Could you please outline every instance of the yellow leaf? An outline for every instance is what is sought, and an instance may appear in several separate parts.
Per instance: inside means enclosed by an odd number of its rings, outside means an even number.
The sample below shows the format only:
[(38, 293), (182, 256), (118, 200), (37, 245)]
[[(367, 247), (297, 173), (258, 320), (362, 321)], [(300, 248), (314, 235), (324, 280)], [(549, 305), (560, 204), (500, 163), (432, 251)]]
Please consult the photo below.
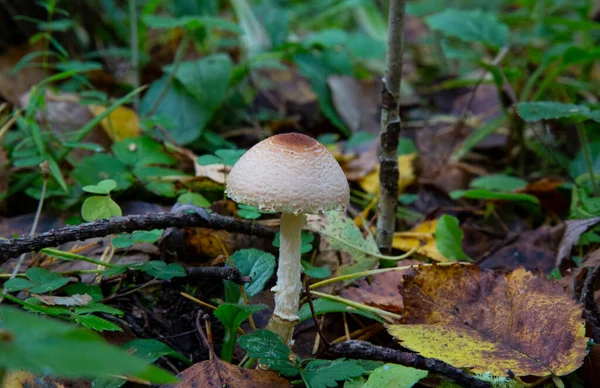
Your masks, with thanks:
[(434, 235), (437, 225), (437, 220), (433, 220), (431, 221), (426, 221), (413, 227), (409, 232), (398, 232), (394, 234), (392, 246), (397, 249), (403, 250), (407, 252), (415, 248), (417, 253), (430, 258), (438, 262), (446, 262), (451, 261), (440, 253), (437, 248)]
[(569, 374), (580, 367), (586, 354), (585, 322), (582, 318), (582, 307), (557, 283), (546, 280), (543, 274), (535, 275), (523, 268), (518, 268), (510, 274), (482, 270), (475, 266), (436, 266), (415, 268), (400, 288), (405, 308), (403, 315), (404, 325), (388, 325), (386, 329), (406, 347), (425, 356), (439, 359), (459, 368), (467, 368), (476, 373), (488, 372), (496, 376), (504, 376), (508, 369), (517, 376), (561, 376)]
[[(110, 138), (114, 141), (120, 141), (129, 138), (136, 138), (140, 133), (139, 119), (135, 111), (127, 107), (119, 106), (99, 123)], [(106, 109), (106, 107), (98, 105), (89, 105), (90, 112), (95, 116), (102, 114)]]
[[(413, 165), (413, 162), (416, 157), (417, 153), (412, 153), (410, 154), (398, 156), (399, 178), (399, 194), (403, 193), (406, 187), (413, 183), (416, 177)], [(373, 194), (379, 194), (379, 164), (376, 169), (364, 177), (359, 182), (360, 186), (365, 192)]]

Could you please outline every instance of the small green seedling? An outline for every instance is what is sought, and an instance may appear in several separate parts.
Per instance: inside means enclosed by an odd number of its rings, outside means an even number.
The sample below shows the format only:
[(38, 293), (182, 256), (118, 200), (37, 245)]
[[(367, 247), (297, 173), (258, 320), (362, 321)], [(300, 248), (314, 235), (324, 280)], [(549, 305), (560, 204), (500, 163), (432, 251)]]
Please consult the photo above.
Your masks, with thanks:
[(84, 202), (81, 209), (82, 218), (86, 221), (93, 221), (99, 219), (122, 216), (122, 212), (119, 206), (110, 196), (110, 192), (117, 187), (116, 181), (109, 179), (100, 182), (96, 185), (89, 185), (82, 188), (83, 191), (93, 194), (99, 194), (88, 198)]

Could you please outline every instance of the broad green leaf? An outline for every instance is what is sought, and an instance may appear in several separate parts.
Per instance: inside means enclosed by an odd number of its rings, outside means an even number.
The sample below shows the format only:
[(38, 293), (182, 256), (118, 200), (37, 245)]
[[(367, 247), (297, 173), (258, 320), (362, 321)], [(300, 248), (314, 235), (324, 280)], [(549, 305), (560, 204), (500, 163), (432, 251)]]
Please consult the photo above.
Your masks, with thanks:
[(526, 121), (534, 121), (564, 118), (585, 118), (600, 122), (600, 110), (592, 111), (586, 106), (582, 105), (570, 104), (555, 102), (542, 101), (538, 102), (525, 102), (519, 103), (517, 107), (519, 115)]
[(96, 185), (94, 184), (105, 179), (111, 179), (118, 183), (116, 190), (122, 191), (129, 188), (133, 185), (134, 178), (128, 170), (127, 166), (117, 159), (107, 154), (96, 154), (89, 157), (85, 157), (77, 163), (72, 173), (77, 182), (81, 185), (86, 186)]
[(253, 333), (239, 337), (238, 342), (241, 347), (245, 349), (250, 357), (259, 359), (261, 363), (268, 365), (270, 369), (274, 370), (284, 376), (294, 376), (298, 374), (298, 369), (295, 364), (289, 358), (290, 350), (278, 335), (268, 330), (257, 330)]
[(85, 327), (99, 332), (108, 331), (116, 331), (120, 332), (123, 331), (120, 327), (113, 323), (103, 318), (90, 314), (83, 315), (75, 315), (74, 317), (75, 321)]
[[(302, 240), (301, 249), (301, 254), (304, 254), (310, 252), (313, 248), (312, 243), (314, 240), (314, 236), (311, 232), (303, 230), (301, 234), (301, 242)], [(273, 246), (279, 248), (280, 246), (280, 232), (277, 232), (274, 237)]]
[(243, 31), (241, 38), (247, 52), (247, 56), (251, 58), (260, 53), (270, 48), (272, 43), (263, 26), (257, 19), (254, 14), (249, 2), (246, 0), (232, 0), (231, 4), (238, 20), (238, 22)]
[[(585, 159), (585, 156), (582, 150), (579, 150), (575, 155), (573, 159), (569, 165), (569, 170), (570, 174), (574, 177), (578, 177), (584, 174), (589, 173)], [(589, 147), (592, 159), (592, 167), (596, 174), (600, 173), (600, 141), (597, 140), (589, 143)]]
[(5, 285), (7, 291), (10, 292), (20, 291), (25, 289), (29, 289), (36, 286), (36, 284), (26, 279), (22, 278), (14, 278), (8, 280), (4, 283), (4, 287)]
[(353, 220), (337, 211), (327, 211), (324, 217), (320, 218), (318, 222), (309, 222), (308, 228), (313, 231), (319, 233), (327, 239), (328, 249), (344, 251), (348, 253), (353, 260), (349, 265), (341, 266), (335, 275), (344, 275), (371, 269), (376, 265), (381, 257), (379, 250), (374, 238), (370, 233), (365, 237), (360, 229), (354, 224)]
[[(271, 254), (257, 249), (242, 249), (235, 252), (231, 257), (235, 267), (240, 271), (243, 276), (251, 276), (252, 282), (244, 284), (245, 292), (249, 298), (256, 295), (264, 289), (266, 283), (270, 279), (274, 272), (276, 261), (275, 257)], [(236, 304), (240, 302), (241, 298), (241, 293), (238, 285), (230, 281), (225, 280), (224, 283), (226, 299), (227, 302)]]
[[(164, 116), (170, 119), (171, 125), (164, 127), (167, 131), (179, 144), (184, 145), (188, 144), (199, 138), (202, 134), (203, 130), (209, 119), (211, 112), (199, 104), (193, 96), (175, 79), (170, 85), (165, 95), (160, 101), (154, 117), (159, 117)], [(167, 80), (167, 76), (165, 76), (154, 82), (153, 82), (141, 101), (140, 110), (143, 115), (147, 115), (161, 95)]]
[(117, 187), (117, 183), (111, 179), (107, 179), (99, 182), (98, 184), (85, 186), (82, 189), (83, 191), (94, 194), (106, 195), (110, 194), (111, 191)]
[(157, 340), (149, 339), (136, 339), (126, 343), (123, 346), (130, 351), (130, 353), (146, 361), (151, 363), (157, 360), (161, 357), (167, 356), (179, 359), (189, 365), (191, 361), (167, 345)]
[(119, 317), (124, 315), (123, 311), (117, 308), (100, 303), (91, 303), (86, 306), (74, 307), (74, 313), (82, 315), (83, 314), (88, 314), (98, 312), (104, 313), (112, 315), (119, 316)]
[(126, 139), (115, 143), (112, 147), (112, 151), (119, 160), (126, 165), (131, 166), (164, 165), (174, 165), (178, 160), (166, 152), (163, 145), (148, 136), (143, 136), (133, 139)]
[(211, 206), (211, 203), (205, 197), (200, 194), (192, 192), (188, 192), (183, 194), (178, 197), (177, 202), (180, 204), (190, 204), (197, 207), (207, 208)]
[(136, 268), (143, 271), (147, 273), (151, 276), (164, 280), (168, 280), (177, 277), (185, 277), (186, 275), (185, 269), (179, 264), (173, 263), (168, 264), (162, 261), (150, 261)]
[(242, 322), (247, 319), (253, 314), (266, 308), (266, 305), (241, 305), (226, 303), (220, 305), (214, 313), (215, 316), (220, 320), (224, 327), (225, 331), (225, 336), (223, 342), (221, 357), (224, 361), (230, 362), (233, 354), (237, 336), (237, 331)]
[(409, 388), (415, 385), (419, 381), (428, 375), (427, 371), (417, 369), (395, 364), (385, 364), (372, 372), (363, 388), (377, 388), (381, 387), (392, 388)]
[(235, 165), (240, 158), (245, 154), (247, 150), (243, 149), (220, 149), (215, 151), (215, 155), (219, 157), (221, 161), (221, 163), (226, 165), (231, 166)]
[[(302, 264), (303, 272), (308, 276), (312, 278), (318, 279), (322, 279), (327, 278), (331, 276), (331, 272), (329, 268), (323, 267), (319, 267), (312, 265), (308, 260), (302, 260)], [(311, 248), (312, 250), (312, 245)]]
[(238, 215), (243, 218), (246, 219), (256, 219), (260, 218), (261, 214), (261, 211), (257, 208), (253, 206), (242, 204), (238, 204)]
[[(313, 299), (313, 307), (317, 316), (334, 312), (342, 312), (356, 314), (369, 318), (382, 323), (385, 323), (380, 317), (370, 311), (362, 310), (352, 307), (340, 302), (333, 301), (328, 299), (321, 298), (319, 299)], [(300, 309), (298, 313), (299, 319), (299, 323), (312, 318), (312, 316), (309, 304), (307, 301)]]
[[(185, 61), (180, 63), (176, 70), (175, 77), (200, 105), (205, 112), (208, 120), (225, 99), (227, 93), (229, 81), (233, 70), (233, 64), (229, 56), (225, 54), (216, 54), (191, 61)], [(167, 68), (165, 72), (170, 72), (171, 68)]]
[(364, 369), (354, 360), (348, 360), (341, 359), (337, 360), (314, 360), (309, 362), (303, 370), (300, 371), (301, 375), (311, 388), (319, 388), (338, 387), (338, 381), (342, 381), (361, 376), (364, 372)]
[(451, 199), (464, 198), (487, 200), (521, 201), (539, 205), (539, 201), (538, 198), (532, 195), (519, 193), (511, 193), (497, 192), (484, 189), (474, 189), (470, 190), (455, 190), (450, 193)]
[(81, 209), (82, 218), (86, 221), (93, 221), (99, 219), (107, 219), (113, 217), (118, 217), (122, 216), (122, 211), (118, 204), (108, 196), (94, 196), (86, 199), (84, 202)]
[(469, 11), (450, 8), (426, 18), (425, 21), (431, 29), (440, 31), (447, 36), (454, 37), (466, 42), (481, 42), (490, 47), (499, 48), (508, 44), (509, 36), (509, 29), (507, 25), (499, 21), (495, 14), (479, 11), (481, 10)]
[(86, 294), (90, 296), (94, 302), (98, 302), (104, 298), (101, 287), (97, 285), (87, 284), (80, 282), (73, 284), (66, 287), (64, 289), (67, 294), (71, 296), (77, 294)]
[(527, 183), (526, 181), (520, 178), (499, 174), (494, 174), (490, 175), (484, 176), (475, 179), (470, 183), (470, 187), (476, 189), (485, 189), (495, 191), (504, 191), (504, 192), (517, 190), (526, 187)]
[(5, 339), (2, 343), (2, 352), (0, 352), (0, 367), (4, 369), (19, 370), (24, 369), (36, 374), (70, 378), (108, 377), (116, 375), (130, 375), (160, 384), (177, 382), (172, 375), (131, 355), (125, 350), (108, 345), (96, 334), (88, 330), (6, 306), (0, 306), (0, 329), (5, 332)]
[(37, 286), (30, 289), (29, 291), (33, 293), (43, 293), (53, 291), (65, 285), (69, 282), (68, 279), (57, 273), (51, 272), (43, 268), (35, 267), (27, 270), (26, 273), (28, 279), (37, 284)]
[(59, 166), (53, 157), (48, 153), (44, 151), (42, 158), (48, 161), (49, 168), (52, 176), (64, 191), (67, 193), (69, 192), (61, 170)]
[(134, 231), (133, 233), (129, 234), (124, 233), (112, 239), (112, 243), (115, 247), (120, 249), (129, 247), (138, 242), (153, 243), (157, 242), (163, 233), (163, 229), (155, 229), (150, 231)]
[(441, 254), (447, 258), (453, 260), (464, 260), (473, 261), (464, 252), (462, 246), (463, 232), (460, 228), (458, 219), (449, 215), (443, 215), (438, 220), (435, 232), (436, 247)]
[(155, 28), (162, 28), (167, 29), (180, 28), (184, 27), (193, 30), (203, 27), (221, 29), (236, 33), (241, 33), (242, 31), (238, 25), (228, 20), (222, 18), (211, 16), (184, 16), (179, 18), (175, 18), (166, 16), (150, 15), (145, 15), (143, 18), (144, 22), (148, 27)]

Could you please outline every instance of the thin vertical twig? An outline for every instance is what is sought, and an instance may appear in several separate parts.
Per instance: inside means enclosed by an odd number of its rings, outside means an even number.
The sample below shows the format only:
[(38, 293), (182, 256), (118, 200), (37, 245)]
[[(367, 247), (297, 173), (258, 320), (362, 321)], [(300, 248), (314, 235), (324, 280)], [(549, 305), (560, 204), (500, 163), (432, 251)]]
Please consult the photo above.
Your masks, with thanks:
[[(136, 0), (129, 0), (130, 35), (131, 57), (131, 69), (133, 73), (133, 86), (136, 90), (140, 85), (139, 53), (138, 15), (137, 8), (137, 4)], [(140, 102), (139, 93), (134, 98), (133, 104), (136, 111), (138, 111)]]
[(391, 249), (392, 242), (395, 229), (399, 174), (397, 158), (397, 151), (401, 129), (401, 119), (399, 113), (399, 102), (402, 77), (404, 42), (404, 20), (406, 0), (390, 0), (386, 64), (386, 74), (383, 80), (380, 142), (381, 142), (379, 155), (380, 167), (379, 177), (380, 183), (380, 197), (378, 211), (376, 241), (382, 253), (388, 253)]

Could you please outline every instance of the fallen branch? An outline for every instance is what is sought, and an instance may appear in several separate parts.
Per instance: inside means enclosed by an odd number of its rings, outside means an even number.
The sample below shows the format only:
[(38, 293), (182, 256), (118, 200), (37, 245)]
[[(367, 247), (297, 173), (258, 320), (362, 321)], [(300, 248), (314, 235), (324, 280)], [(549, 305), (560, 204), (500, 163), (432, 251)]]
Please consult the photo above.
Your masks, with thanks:
[(164, 213), (137, 215), (133, 215), (125, 217), (115, 217), (74, 226), (70, 226), (58, 229), (54, 229), (43, 233), (11, 239), (0, 240), (0, 264), (11, 258), (30, 251), (36, 251), (48, 247), (54, 247), (64, 243), (92, 238), (103, 237), (118, 233), (128, 233), (138, 230), (145, 230), (192, 227), (202, 227), (216, 229), (223, 229), (233, 233), (252, 234), (272, 239), (276, 233), (275, 229), (260, 224), (241, 221), (234, 218), (215, 214), (209, 214), (202, 209), (193, 214), (181, 213)]
[(458, 384), (466, 387), (481, 388), (490, 388), (491, 384), (487, 382), (480, 380), (459, 369), (440, 360), (431, 358), (427, 358), (417, 354), (374, 345), (365, 341), (350, 340), (334, 345), (329, 349), (329, 353), (334, 357), (341, 357), (374, 360), (394, 363), (423, 370), (442, 375)]
[(187, 275), (186, 280), (213, 278), (227, 280), (231, 281), (239, 285), (243, 285), (252, 281), (251, 277), (247, 276), (242, 276), (241, 272), (237, 268), (225, 267), (186, 267), (186, 273)]

